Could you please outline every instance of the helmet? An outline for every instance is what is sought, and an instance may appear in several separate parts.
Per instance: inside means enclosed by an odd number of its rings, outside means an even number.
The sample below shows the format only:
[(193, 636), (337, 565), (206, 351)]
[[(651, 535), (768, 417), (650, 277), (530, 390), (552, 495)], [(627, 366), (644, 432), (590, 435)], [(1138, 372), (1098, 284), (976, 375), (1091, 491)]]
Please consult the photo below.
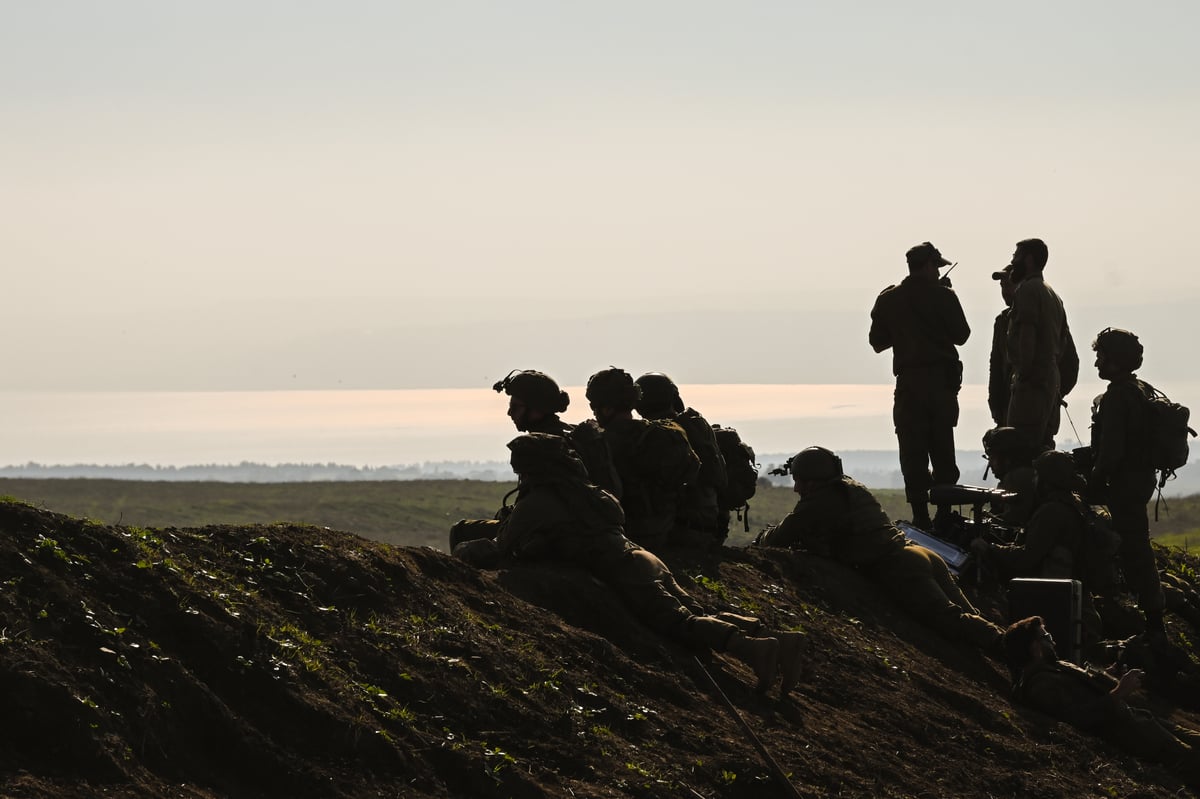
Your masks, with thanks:
[(492, 386), (494, 390), (517, 398), (530, 407), (545, 413), (560, 413), (566, 410), (569, 405), (569, 395), (561, 390), (556, 382), (547, 375), (539, 371), (531, 370), (525, 371), (515, 370)]
[(595, 374), (589, 379), (586, 390), (586, 397), (591, 405), (608, 406), (624, 409), (632, 409), (637, 405), (641, 395), (640, 390), (629, 373), (614, 366)]
[(987, 430), (982, 439), (985, 455), (989, 459), (998, 456), (1019, 460), (1028, 460), (1032, 455), (1032, 448), (1023, 432), (1013, 427), (1007, 426), (1002, 426)]
[(790, 459), (789, 464), (790, 470), (795, 480), (815, 481), (836, 479), (843, 476), (842, 463), (839, 457), (832, 451), (823, 447), (812, 446), (805, 449)]
[(1131, 372), (1137, 370), (1142, 365), (1142, 361), (1144, 349), (1136, 335), (1129, 331), (1111, 327), (1105, 329), (1098, 334), (1092, 345), (1092, 349), (1098, 352), (1102, 351), (1109, 360)]
[(1086, 479), (1078, 473), (1074, 459), (1069, 453), (1053, 450), (1049, 450), (1037, 456), (1033, 462), (1039, 485), (1050, 488), (1058, 488), (1073, 491), (1083, 491), (1086, 487)]
[(529, 433), (517, 437), (507, 444), (511, 452), (510, 463), (515, 473), (522, 477), (541, 476), (574, 477), (586, 480), (587, 474), (585, 466), (572, 449), (570, 443), (563, 437), (541, 433)]
[(660, 372), (649, 372), (639, 377), (635, 382), (641, 394), (637, 407), (638, 412), (644, 417), (643, 409), (647, 411), (669, 408), (677, 413), (683, 411), (685, 407), (680, 397), (678, 387), (668, 375)]

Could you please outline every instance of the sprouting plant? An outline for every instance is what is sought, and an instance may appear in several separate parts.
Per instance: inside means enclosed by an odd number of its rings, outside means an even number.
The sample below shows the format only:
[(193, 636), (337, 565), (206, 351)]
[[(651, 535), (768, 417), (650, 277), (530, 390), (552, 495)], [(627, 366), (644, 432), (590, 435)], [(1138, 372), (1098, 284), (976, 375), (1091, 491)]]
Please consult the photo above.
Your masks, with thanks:
[(723, 785), (728, 786), (732, 785), (736, 781), (737, 777), (736, 772), (726, 770), (722, 770), (718, 776), (718, 779)]

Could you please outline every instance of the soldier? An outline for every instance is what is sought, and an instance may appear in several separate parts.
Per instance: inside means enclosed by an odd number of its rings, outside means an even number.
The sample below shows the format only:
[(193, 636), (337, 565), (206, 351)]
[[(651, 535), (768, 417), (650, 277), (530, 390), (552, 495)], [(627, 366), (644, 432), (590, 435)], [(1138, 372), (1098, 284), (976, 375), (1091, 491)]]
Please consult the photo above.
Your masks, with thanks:
[[(1025, 239), (1016, 245), (1010, 266), (1010, 278), (1014, 286), (1005, 350), (1011, 373), (1010, 396), (1004, 424), (1019, 429), (1038, 450), (1053, 449), (1053, 435), (1057, 432), (1059, 409), (1066, 394), (1073, 385), (1070, 366), (1074, 349), (1062, 301), (1042, 276), (1048, 259), (1048, 249), (1041, 239)], [(1074, 376), (1078, 371), (1078, 357), (1074, 355)]]
[(1083, 587), (1083, 624), (1085, 641), (1089, 644), (1102, 639), (1102, 625), (1091, 598), (1093, 593), (1110, 588), (1115, 579), (1115, 562), (1107, 569), (1096, 567), (1088, 558), (1104, 559), (1104, 553), (1086, 551), (1090, 544), (1086, 527), (1089, 511), (1079, 494), (1086, 488), (1086, 481), (1076, 470), (1074, 461), (1068, 453), (1051, 450), (1040, 454), (1034, 461), (1036, 506), (1026, 524), (1023, 537), (1018, 543), (998, 544), (977, 537), (969, 547), (986, 564), (996, 567), (1004, 579), (1019, 577), (1080, 580)]
[(668, 375), (650, 371), (634, 381), (640, 391), (640, 398), (636, 406), (637, 413), (645, 420), (664, 419), (674, 421), (682, 427), (693, 450), (701, 460), (697, 478), (688, 484), (680, 499), (678, 519), (669, 539), (670, 544), (709, 550), (724, 540), (728, 528), (720, 529), (720, 511), (717, 494), (727, 485), (726, 465), (712, 427), (700, 413), (684, 405), (677, 386)]
[(808, 447), (788, 462), (800, 499), (792, 512), (774, 527), (764, 531), (757, 543), (765, 546), (797, 547), (815, 555), (832, 558), (865, 574), (889, 592), (896, 601), (943, 636), (995, 652), (1003, 630), (980, 615), (958, 587), (941, 557), (930, 550), (911, 543), (891, 521), (866, 487), (843, 474), (840, 457), (823, 447)]
[(1017, 528), (1024, 527), (1036, 505), (1035, 486), (1035, 472), (1032, 465), (1035, 449), (1018, 430), (1011, 427), (998, 427), (984, 433), (982, 441), (989, 467), (998, 480), (998, 489), (1017, 495), (1013, 499), (1000, 503), (992, 502), (991, 511), (1005, 526)]
[(587, 468), (592, 481), (620, 498), (622, 493), (622, 488), (602, 433), (594, 420), (587, 420), (576, 425), (572, 425), (561, 420), (558, 415), (569, 407), (569, 395), (548, 375), (536, 370), (515, 370), (492, 386), (495, 391), (510, 396), (507, 414), (518, 431), (553, 434), (568, 438)]
[(989, 364), (988, 403), (993, 421), (997, 427), (1004, 426), (1010, 394), (1011, 378), (1011, 369), (1007, 360), (1006, 343), (1010, 311), (1014, 287), (1011, 278), (1011, 265), (992, 273), (992, 279), (998, 281), (1005, 307), (995, 316)]
[(497, 537), (466, 542), (455, 548), (454, 555), (485, 568), (495, 567), (503, 557), (523, 561), (563, 561), (586, 569), (616, 592), (635, 615), (651, 629), (687, 644), (728, 652), (751, 667), (763, 692), (781, 675), (781, 694), (789, 693), (803, 670), (805, 642), (803, 634), (792, 632), (769, 633), (757, 619), (730, 613), (709, 615), (680, 587), (663, 561), (623, 536), (624, 512), (610, 493), (588, 483), (583, 465), (560, 438), (541, 434), (522, 435), (509, 443), (512, 467), (520, 478), (516, 500)]
[(909, 274), (899, 285), (890, 286), (879, 295), (871, 312), (870, 343), (876, 352), (893, 349), (892, 369), (896, 379), (893, 414), (906, 497), (913, 510), (913, 524), (924, 529), (933, 529), (927, 502), (930, 485), (958, 483), (959, 470), (955, 460), (954, 430), (959, 418), (958, 396), (962, 379), (962, 365), (955, 348), (967, 342), (970, 332), (962, 307), (947, 278), (938, 278), (938, 270), (949, 263), (931, 243), (925, 242), (907, 251)]
[(1093, 465), (1088, 484), (1090, 495), (1107, 506), (1120, 539), (1119, 558), (1127, 585), (1137, 597), (1139, 609), (1145, 617), (1147, 633), (1165, 637), (1163, 618), (1165, 600), (1150, 542), (1147, 506), (1156, 485), (1155, 470), (1150, 459), (1147, 387), (1133, 374), (1142, 364), (1143, 348), (1136, 335), (1126, 330), (1107, 328), (1098, 334), (1092, 345), (1099, 377), (1110, 384), (1093, 405), (1091, 447)]
[(669, 420), (650, 421), (633, 418), (633, 409), (640, 400), (641, 392), (630, 374), (621, 369), (609, 368), (593, 375), (588, 382), (586, 392), (595, 420), (603, 430), (623, 492), (620, 499), (626, 515), (626, 534), (631, 540), (652, 551), (659, 551), (667, 544), (679, 513), (679, 502), (687, 484), (695, 480), (700, 468), (700, 460), (688, 442), (687, 435), (679, 425)]
[(1141, 686), (1145, 674), (1139, 669), (1130, 669), (1118, 679), (1105, 672), (1081, 668), (1058, 658), (1053, 639), (1045, 629), (1043, 619), (1035, 616), (1013, 623), (1004, 634), (1005, 659), (1013, 679), (1015, 698), (1026, 705), (1087, 732), (1097, 735), (1133, 755), (1165, 765), (1193, 788), (1200, 785), (1200, 733), (1159, 719), (1147, 710), (1130, 706), (1127, 701)]

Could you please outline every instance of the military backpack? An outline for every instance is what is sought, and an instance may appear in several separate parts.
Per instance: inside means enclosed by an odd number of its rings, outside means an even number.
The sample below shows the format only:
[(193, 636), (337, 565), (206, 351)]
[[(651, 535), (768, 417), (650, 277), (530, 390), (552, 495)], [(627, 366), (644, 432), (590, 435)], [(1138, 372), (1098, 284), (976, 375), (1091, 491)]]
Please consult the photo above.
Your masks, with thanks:
[(713, 430), (716, 440), (725, 460), (727, 480), (725, 489), (718, 491), (719, 506), (726, 511), (742, 510), (748, 507), (748, 502), (756, 493), (759, 469), (753, 449), (741, 439), (737, 431), (732, 428), (713, 425)]
[(710, 487), (719, 492), (725, 488), (727, 481), (727, 468), (722, 451), (715, 437), (713, 427), (693, 408), (688, 408), (674, 417), (673, 421), (683, 429), (692, 448), (700, 460), (699, 483), (703, 486)]
[(1159, 473), (1158, 488), (1162, 488), (1168, 480), (1174, 478), (1176, 470), (1186, 465), (1189, 457), (1189, 437), (1197, 437), (1197, 432), (1189, 426), (1190, 409), (1169, 399), (1165, 394), (1144, 381), (1139, 381), (1147, 401), (1147, 444), (1151, 465)]

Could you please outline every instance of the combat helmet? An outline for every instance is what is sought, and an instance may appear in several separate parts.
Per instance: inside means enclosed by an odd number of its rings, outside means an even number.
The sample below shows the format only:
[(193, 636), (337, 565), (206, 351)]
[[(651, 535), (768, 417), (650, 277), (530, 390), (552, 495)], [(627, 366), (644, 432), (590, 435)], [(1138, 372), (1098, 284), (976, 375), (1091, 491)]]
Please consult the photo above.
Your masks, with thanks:
[(569, 406), (569, 395), (561, 390), (556, 382), (546, 374), (535, 370), (515, 370), (492, 386), (494, 390), (519, 399), (529, 407), (547, 414), (564, 412)]
[(650, 412), (668, 408), (677, 413), (683, 412), (685, 406), (681, 399), (678, 387), (670, 377), (664, 373), (658, 372), (648, 372), (639, 377), (635, 382), (641, 395), (636, 407), (640, 415), (644, 417)]
[(1035, 458), (1033, 464), (1037, 477), (1038, 485), (1044, 488), (1055, 488), (1078, 492), (1086, 489), (1086, 479), (1078, 473), (1074, 459), (1069, 453), (1053, 450), (1049, 450), (1042, 453)]
[(632, 409), (637, 405), (641, 395), (641, 391), (629, 373), (616, 367), (610, 367), (591, 376), (586, 386), (586, 397), (592, 406), (609, 406), (622, 409)]
[(830, 450), (819, 446), (810, 446), (791, 458), (789, 462), (789, 469), (795, 480), (800, 481), (818, 481), (838, 479), (843, 476), (843, 468), (841, 458)]
[(1001, 426), (986, 431), (982, 438), (985, 456), (990, 460), (1000, 456), (1011, 461), (1028, 463), (1033, 456), (1034, 452), (1026, 434), (1016, 428), (1009, 426)]
[(1106, 357), (1116, 365), (1130, 372), (1137, 370), (1142, 364), (1144, 349), (1137, 336), (1133, 333), (1127, 330), (1109, 327), (1100, 332), (1092, 344), (1092, 349), (1098, 352), (1103, 351)]
[(541, 433), (526, 433), (515, 438), (507, 444), (511, 452), (510, 463), (514, 472), (523, 478), (550, 477), (587, 479), (587, 472), (585, 466), (573, 450), (569, 442), (564, 437)]

